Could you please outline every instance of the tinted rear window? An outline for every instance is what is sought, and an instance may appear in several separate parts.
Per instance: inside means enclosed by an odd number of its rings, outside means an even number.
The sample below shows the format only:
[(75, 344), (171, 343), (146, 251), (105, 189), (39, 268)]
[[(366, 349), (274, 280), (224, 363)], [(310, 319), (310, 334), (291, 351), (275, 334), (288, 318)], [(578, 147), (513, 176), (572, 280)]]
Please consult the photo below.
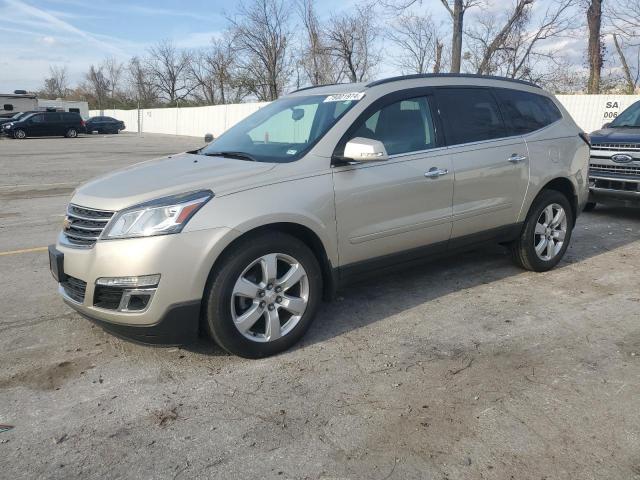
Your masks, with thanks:
[(529, 133), (542, 128), (560, 119), (562, 116), (556, 105), (547, 97), (527, 92), (507, 89), (495, 89), (501, 104), (509, 129), (513, 135), (524, 134)]
[(61, 115), (58, 113), (47, 113), (45, 114), (44, 115), (44, 121), (47, 123), (55, 122), (59, 122), (61, 119)]
[(80, 119), (79, 114), (75, 113), (66, 112), (62, 113), (63, 119), (66, 121), (77, 121)]
[(451, 145), (481, 141), (508, 136), (498, 105), (490, 90), (478, 88), (446, 88), (437, 90), (438, 106), (445, 119), (447, 144)]

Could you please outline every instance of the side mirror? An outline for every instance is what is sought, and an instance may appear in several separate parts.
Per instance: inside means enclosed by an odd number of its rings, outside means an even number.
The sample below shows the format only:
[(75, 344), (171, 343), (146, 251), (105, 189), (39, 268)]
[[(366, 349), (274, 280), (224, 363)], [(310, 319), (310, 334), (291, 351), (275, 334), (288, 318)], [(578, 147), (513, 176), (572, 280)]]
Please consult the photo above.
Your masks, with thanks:
[(214, 139), (214, 138), (213, 134), (209, 133), (206, 133), (204, 137), (205, 144), (206, 143), (211, 143)]
[(604, 129), (608, 128), (611, 124), (610, 122), (606, 123), (602, 126), (602, 129)]
[(361, 137), (356, 137), (346, 143), (344, 151), (344, 158), (357, 162), (385, 161), (389, 158), (383, 143), (377, 140)]

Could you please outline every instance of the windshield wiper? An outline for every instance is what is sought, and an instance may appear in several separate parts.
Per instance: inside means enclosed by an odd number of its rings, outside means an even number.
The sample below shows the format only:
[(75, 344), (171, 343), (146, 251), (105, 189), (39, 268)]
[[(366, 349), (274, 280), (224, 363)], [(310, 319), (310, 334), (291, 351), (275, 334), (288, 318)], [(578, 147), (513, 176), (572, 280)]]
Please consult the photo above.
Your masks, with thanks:
[(622, 128), (627, 127), (636, 128), (640, 128), (640, 125), (628, 124), (620, 124), (616, 125), (611, 125), (608, 127), (613, 128)]
[(223, 151), (219, 152), (201, 153), (206, 156), (219, 156), (227, 158), (233, 158), (247, 160), (257, 162), (256, 158), (244, 152), (232, 151)]

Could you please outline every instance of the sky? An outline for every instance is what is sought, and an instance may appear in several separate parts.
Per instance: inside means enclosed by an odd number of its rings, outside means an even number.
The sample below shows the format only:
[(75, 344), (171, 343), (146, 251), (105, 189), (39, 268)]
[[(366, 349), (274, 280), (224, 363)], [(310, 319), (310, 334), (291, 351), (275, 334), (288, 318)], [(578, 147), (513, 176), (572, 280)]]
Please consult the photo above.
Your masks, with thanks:
[[(138, 1), (62, 0), (0, 0), (0, 39), (3, 45), (0, 55), (0, 92), (5, 93), (18, 89), (35, 90), (41, 87), (50, 65), (67, 66), (72, 85), (80, 81), (90, 64), (98, 64), (109, 55), (124, 61), (134, 55), (142, 55), (149, 46), (163, 39), (170, 39), (179, 47), (198, 48), (207, 46), (212, 38), (222, 32), (227, 25), (226, 16), (233, 14), (238, 3), (230, 0), (185, 0), (181, 1), (151, 0)], [(316, 5), (320, 17), (324, 18), (353, 6), (357, 0), (317, 0)], [(430, 11), (437, 22), (448, 24), (447, 15), (439, 0), (424, 0), (418, 8)], [(576, 56), (582, 55), (583, 49), (576, 44), (584, 39), (565, 39), (564, 50)], [(381, 68), (378, 77), (396, 73), (392, 68)], [(506, 0), (494, 0), (493, 9), (504, 8)], [(540, 0), (541, 8), (548, 0)], [(466, 22), (473, 21), (468, 16)]]

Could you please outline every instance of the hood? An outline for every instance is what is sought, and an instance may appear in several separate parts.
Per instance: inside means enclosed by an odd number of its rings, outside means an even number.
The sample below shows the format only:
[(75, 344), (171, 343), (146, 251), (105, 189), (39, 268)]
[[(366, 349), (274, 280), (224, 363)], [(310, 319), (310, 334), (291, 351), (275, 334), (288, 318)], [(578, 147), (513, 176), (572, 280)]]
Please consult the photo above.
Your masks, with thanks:
[(265, 182), (263, 174), (273, 169), (277, 165), (219, 157), (212, 157), (187, 153), (182, 153), (140, 163), (97, 178), (79, 187), (72, 198), (72, 203), (87, 207), (106, 210), (117, 210), (143, 202), (170, 195), (205, 189), (210, 189), (218, 196)]
[(629, 128), (623, 127), (621, 128), (606, 128), (595, 131), (590, 134), (592, 144), (603, 143), (640, 143), (640, 128)]

